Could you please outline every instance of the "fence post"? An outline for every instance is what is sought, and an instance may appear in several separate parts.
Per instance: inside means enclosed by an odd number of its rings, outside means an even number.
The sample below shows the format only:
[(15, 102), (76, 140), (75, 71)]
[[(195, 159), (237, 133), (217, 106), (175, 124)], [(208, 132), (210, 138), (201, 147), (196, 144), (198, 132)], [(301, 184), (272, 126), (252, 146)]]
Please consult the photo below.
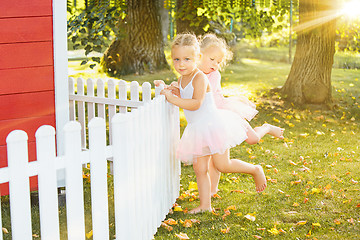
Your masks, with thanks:
[(107, 180), (107, 161), (105, 153), (106, 149), (106, 124), (104, 119), (100, 118), (95, 118), (90, 121), (89, 126), (89, 146), (91, 186), (92, 219), (93, 233), (93, 240), (100, 240), (109, 239), (108, 201)]
[(152, 208), (148, 208), (147, 204), (149, 200), (147, 193), (147, 167), (146, 169), (147, 160), (146, 143), (145, 139), (146, 132), (146, 128), (145, 128), (147, 120), (145, 120), (145, 111), (144, 106), (138, 107), (138, 116), (137, 120), (138, 124), (138, 140), (134, 143), (137, 143), (137, 150), (140, 153), (138, 157), (139, 171), (138, 169), (139, 174), (138, 177), (140, 180), (139, 185), (139, 189), (138, 193), (139, 197), (142, 201), (139, 203), (141, 204), (140, 211), (143, 216), (141, 219), (143, 229), (142, 238), (145, 239), (151, 239), (149, 224), (149, 220), (151, 217), (151, 211), (148, 211)]
[(162, 89), (163, 91), (164, 87), (162, 84), (158, 86), (155, 86), (155, 97), (159, 96)]
[(28, 137), (24, 131), (20, 130), (14, 130), (6, 137), (9, 174), (9, 186), (11, 203), (10, 207), (12, 231), (12, 240), (21, 240), (32, 239), (31, 211), (30, 202), (29, 176), (27, 172), (28, 164), (28, 147), (27, 143)]
[[(73, 100), (69, 100), (69, 112), (70, 120), (76, 120), (75, 107), (75, 101)], [(74, 78), (70, 77), (69, 80), (69, 95), (73, 95), (75, 94), (74, 87)]]
[[(122, 100), (127, 100), (127, 85), (126, 81), (122, 80), (120, 80), (118, 84), (119, 88), (119, 99)], [(127, 107), (125, 106), (120, 106), (119, 108), (119, 112), (122, 113), (126, 113), (127, 111)]]
[[(156, 161), (157, 171), (156, 178), (157, 176), (156, 185), (157, 197), (156, 201), (157, 205), (158, 217), (157, 221), (160, 221), (163, 217), (163, 208), (164, 204), (162, 196), (163, 192), (163, 188), (164, 184), (162, 175), (164, 171), (163, 164), (162, 165), (163, 159), (162, 161), (163, 154), (162, 156), (162, 151), (158, 151), (156, 155)], [(159, 96), (155, 98), (154, 113), (154, 118), (156, 133), (154, 134), (156, 139), (156, 145), (161, 146), (163, 147), (162, 136), (163, 129), (161, 125), (161, 120), (160, 116), (161, 110), (161, 103), (162, 99), (166, 96), (160, 95)]]
[[(144, 219), (142, 215), (143, 213), (143, 206), (141, 202), (142, 200), (142, 191), (143, 189), (141, 183), (141, 177), (142, 177), (140, 172), (141, 168), (141, 155), (139, 149), (140, 136), (140, 132), (139, 109), (133, 109), (130, 114), (132, 115), (132, 125), (131, 132), (132, 136), (131, 149), (133, 152), (133, 168), (130, 170), (134, 173), (134, 178), (135, 200), (136, 208), (133, 210), (137, 224), (140, 229), (143, 229), (144, 225)], [(135, 238), (138, 239), (144, 238), (140, 235), (144, 233), (141, 232), (137, 232)], [(133, 86), (137, 86), (134, 83)], [(139, 95), (134, 95), (137, 96)]]
[[(113, 79), (108, 79), (108, 98), (111, 99), (116, 99), (116, 89), (115, 80)], [(108, 105), (109, 125), (109, 141), (110, 145), (112, 142), (112, 135), (111, 126), (110, 122), (114, 115), (115, 115), (116, 111), (116, 106), (114, 105)]]
[(41, 238), (45, 240), (52, 240), (59, 239), (59, 225), (58, 206), (57, 183), (55, 160), (56, 156), (55, 149), (55, 130), (52, 126), (46, 125), (42, 125), (36, 132), (36, 147), (38, 166), (38, 176), (39, 198), (40, 224), (41, 234)]
[[(104, 98), (105, 98), (105, 83), (103, 79), (98, 79), (97, 82), (97, 97)], [(98, 117), (100, 117), (104, 119), (106, 119), (105, 106), (105, 104), (102, 104), (98, 103)]]
[(152, 102), (150, 101), (145, 103), (143, 108), (144, 112), (144, 116), (143, 116), (146, 121), (144, 121), (144, 133), (143, 137), (144, 143), (144, 148), (143, 152), (145, 153), (144, 169), (145, 171), (144, 175), (145, 183), (146, 199), (146, 204), (145, 209), (151, 211), (146, 222), (147, 224), (148, 232), (150, 235), (146, 238), (151, 238), (156, 232), (157, 227), (154, 221), (154, 212), (153, 205), (154, 207), (153, 194), (154, 185), (153, 182), (154, 178), (153, 169), (156, 167), (153, 162), (152, 152), (157, 150), (162, 148), (161, 147), (154, 145), (151, 139), (152, 130), (154, 126), (151, 120), (151, 113), (152, 115), (151, 108)]
[(130, 99), (134, 101), (139, 101), (139, 83), (136, 81), (132, 81), (130, 84)]
[[(87, 96), (92, 97), (94, 97), (95, 81), (93, 79), (89, 78), (88, 80), (87, 78)], [(95, 104), (92, 102), (88, 102), (87, 104), (88, 110), (88, 122), (90, 122), (92, 118), (96, 117), (95, 116)]]
[(68, 240), (85, 240), (84, 208), (83, 186), (82, 167), (82, 163), (80, 158), (81, 154), (81, 125), (77, 122), (73, 121), (67, 123), (64, 128), (65, 140), (65, 161), (66, 183), (66, 200), (67, 220)]
[[(85, 113), (85, 102), (81, 101), (79, 101), (77, 102), (78, 110), (78, 121), (80, 122), (81, 126), (81, 144), (82, 148), (85, 148), (86, 146), (86, 129), (85, 124), (86, 120)], [(78, 78), (77, 81), (77, 95), (82, 96), (84, 96), (84, 79), (80, 78)]]
[[(152, 226), (152, 232), (156, 233), (157, 227), (157, 223), (159, 219), (159, 212), (157, 207), (158, 201), (157, 202), (158, 192), (157, 180), (159, 176), (158, 166), (157, 168), (158, 157), (157, 155), (159, 150), (160, 152), (162, 148), (162, 147), (157, 144), (156, 139), (157, 141), (156, 134), (156, 127), (154, 123), (156, 123), (155, 118), (155, 110), (156, 98), (149, 103), (149, 111), (148, 115), (149, 121), (150, 122), (154, 124), (148, 129), (149, 131), (149, 148), (152, 149), (151, 153), (149, 157), (150, 168), (149, 170), (150, 174), (151, 192), (151, 204), (153, 209), (152, 220), (153, 225)], [(154, 149), (158, 149), (158, 151), (157, 151)]]
[(139, 239), (134, 237), (136, 236), (138, 231), (134, 211), (136, 207), (135, 202), (134, 170), (133, 153), (132, 146), (133, 148), (132, 131), (131, 133), (132, 125), (132, 114), (119, 113), (114, 116), (111, 122), (112, 126), (113, 124), (112, 131), (117, 134), (113, 134), (113, 161), (114, 183), (114, 195), (115, 217), (115, 229), (117, 237), (117, 240), (124, 239), (124, 240), (131, 239)]
[(144, 82), (142, 85), (142, 100), (143, 102), (147, 102), (151, 101), (151, 84), (148, 82)]

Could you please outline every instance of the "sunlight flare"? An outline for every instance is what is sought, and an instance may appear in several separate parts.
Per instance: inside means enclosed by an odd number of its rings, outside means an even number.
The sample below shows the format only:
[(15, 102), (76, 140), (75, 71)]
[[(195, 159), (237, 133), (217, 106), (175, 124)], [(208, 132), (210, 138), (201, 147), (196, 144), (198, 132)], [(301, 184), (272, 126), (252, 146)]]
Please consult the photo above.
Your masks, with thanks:
[(341, 14), (350, 18), (355, 18), (359, 16), (360, 16), (360, 1), (358, 0), (353, 0), (344, 4), (342, 10), (341, 9)]
[(340, 13), (337, 11), (323, 11), (319, 13), (319, 17), (318, 17), (315, 19), (309, 20), (304, 22), (300, 24), (294, 28), (294, 31), (298, 32), (305, 31), (309, 31), (314, 29), (333, 20), (338, 17), (341, 13)]

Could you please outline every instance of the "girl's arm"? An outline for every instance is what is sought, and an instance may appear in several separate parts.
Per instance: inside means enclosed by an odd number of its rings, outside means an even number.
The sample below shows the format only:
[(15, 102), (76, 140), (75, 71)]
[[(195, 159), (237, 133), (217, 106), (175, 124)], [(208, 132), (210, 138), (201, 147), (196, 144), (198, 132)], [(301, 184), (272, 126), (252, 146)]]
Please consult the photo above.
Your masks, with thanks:
[(204, 74), (200, 74), (196, 75), (193, 81), (193, 86), (194, 90), (192, 99), (186, 99), (180, 98), (172, 94), (170, 90), (169, 89), (165, 89), (160, 93), (165, 95), (167, 100), (171, 103), (177, 106), (186, 110), (190, 110), (193, 111), (199, 109), (204, 99), (206, 91), (206, 87), (207, 87)]

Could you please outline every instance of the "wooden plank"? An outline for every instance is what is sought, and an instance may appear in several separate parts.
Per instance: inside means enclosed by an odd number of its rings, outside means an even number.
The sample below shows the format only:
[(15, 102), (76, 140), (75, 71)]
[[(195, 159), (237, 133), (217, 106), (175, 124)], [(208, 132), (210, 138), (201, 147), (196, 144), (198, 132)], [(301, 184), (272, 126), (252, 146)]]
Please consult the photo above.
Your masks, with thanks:
[(9, 133), (13, 130), (18, 129), (26, 131), (28, 135), (29, 140), (27, 141), (35, 141), (35, 133), (38, 128), (42, 125), (50, 125), (54, 127), (55, 127), (55, 116), (52, 114), (51, 114), (44, 116), (40, 116), (28, 118), (15, 119), (5, 120), (0, 121), (0, 146), (5, 145), (6, 145), (6, 138)]
[(52, 15), (52, 0), (14, 0), (10, 1), (4, 0), (1, 3), (0, 14), (0, 18), (11, 17), (34, 16), (41, 16)]
[(8, 18), (0, 19), (0, 43), (30, 42), (37, 41), (52, 41), (52, 16), (44, 17), (20, 18)]
[(7, 94), (20, 93), (38, 91), (45, 91), (54, 90), (54, 83), (53, 79), (54, 75), (54, 70), (53, 66), (43, 66), (39, 67), (28, 68), (10, 69), (6, 69), (0, 70), (0, 95)]
[(55, 114), (54, 91), (45, 91), (43, 92), (38, 92), (18, 94), (8, 95), (0, 95), (0, 120), (11, 119), (26, 118), (39, 116), (43, 116), (51, 114)]
[(0, 69), (18, 68), (27, 67), (42, 66), (46, 66), (53, 65), (53, 47), (52, 40), (48, 42), (36, 42), (26, 43), (4, 44), (0, 44), (0, 51), (1, 55), (0, 62)]

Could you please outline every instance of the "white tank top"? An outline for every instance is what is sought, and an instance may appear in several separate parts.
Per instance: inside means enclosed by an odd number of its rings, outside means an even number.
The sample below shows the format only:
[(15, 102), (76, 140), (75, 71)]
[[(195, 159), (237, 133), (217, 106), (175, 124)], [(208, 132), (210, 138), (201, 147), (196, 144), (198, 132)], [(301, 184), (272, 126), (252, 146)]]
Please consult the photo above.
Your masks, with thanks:
[[(200, 119), (215, 110), (216, 110), (215, 102), (214, 101), (212, 92), (206, 92), (204, 100), (202, 104), (199, 109), (193, 111), (184, 109), (184, 113), (188, 123), (194, 122)], [(181, 80), (183, 79), (180, 79), (179, 90), (180, 88), (180, 94), (181, 98), (188, 99), (192, 99), (194, 90), (193, 85), (192, 83), (194, 78), (200, 71), (199, 71), (194, 74), (194, 75), (190, 82), (183, 88), (182, 87)]]

